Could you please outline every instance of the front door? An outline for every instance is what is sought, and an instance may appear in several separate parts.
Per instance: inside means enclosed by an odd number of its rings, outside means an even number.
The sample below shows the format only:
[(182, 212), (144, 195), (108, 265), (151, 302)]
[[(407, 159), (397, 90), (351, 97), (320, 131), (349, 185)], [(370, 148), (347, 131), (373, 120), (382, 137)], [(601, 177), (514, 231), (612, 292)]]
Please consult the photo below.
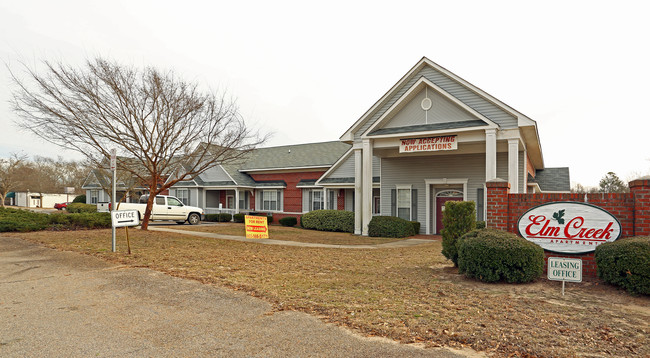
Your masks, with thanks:
[(442, 221), (444, 213), (445, 203), (448, 201), (463, 201), (463, 197), (461, 192), (457, 191), (449, 191), (447, 192), (443, 192), (439, 193), (436, 197), (436, 234), (440, 234), (443, 227)]

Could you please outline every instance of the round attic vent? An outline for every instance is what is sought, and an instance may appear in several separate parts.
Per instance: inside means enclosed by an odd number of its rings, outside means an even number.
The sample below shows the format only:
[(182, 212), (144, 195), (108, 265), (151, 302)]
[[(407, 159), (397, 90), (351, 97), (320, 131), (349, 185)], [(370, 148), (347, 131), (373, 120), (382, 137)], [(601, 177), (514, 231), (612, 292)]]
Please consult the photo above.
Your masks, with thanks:
[(432, 100), (427, 97), (428, 98), (424, 98), (421, 103), (421, 106), (423, 110), (428, 111), (432, 106)]

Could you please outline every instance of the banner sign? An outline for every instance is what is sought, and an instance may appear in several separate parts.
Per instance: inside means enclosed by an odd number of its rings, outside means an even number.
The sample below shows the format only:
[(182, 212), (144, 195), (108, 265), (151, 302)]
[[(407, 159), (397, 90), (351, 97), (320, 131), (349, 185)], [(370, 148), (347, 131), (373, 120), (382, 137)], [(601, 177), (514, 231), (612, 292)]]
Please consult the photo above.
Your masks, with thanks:
[(577, 254), (592, 252), (600, 244), (617, 240), (621, 234), (621, 225), (617, 218), (602, 208), (585, 203), (575, 202), (555, 202), (534, 207), (526, 212), (519, 218), (518, 225), (519, 234), (526, 239), (537, 244), (546, 250), (560, 253)]
[(255, 216), (245, 215), (245, 222), (246, 238), (260, 239), (264, 239), (269, 238), (267, 218), (266, 216)]
[(550, 280), (572, 282), (582, 282), (582, 260), (580, 259), (550, 257), (548, 258), (547, 277)]
[(449, 136), (443, 136), (422, 138), (402, 139), (400, 141), (400, 153), (425, 152), (432, 151), (453, 150), (457, 149), (457, 135), (451, 135)]

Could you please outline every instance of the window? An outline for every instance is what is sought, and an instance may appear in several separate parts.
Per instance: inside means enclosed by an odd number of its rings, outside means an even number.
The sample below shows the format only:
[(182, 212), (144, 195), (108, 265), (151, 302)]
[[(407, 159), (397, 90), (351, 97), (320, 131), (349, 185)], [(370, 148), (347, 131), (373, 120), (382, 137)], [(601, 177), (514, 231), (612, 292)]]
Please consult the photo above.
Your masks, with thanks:
[(165, 205), (165, 201), (164, 197), (158, 196), (156, 196), (155, 199), (155, 204), (158, 205)]
[(98, 190), (91, 190), (90, 193), (90, 204), (97, 204), (98, 202)]
[(245, 210), (249, 209), (249, 192), (247, 191), (240, 191), (239, 196), (239, 208), (240, 210), (244, 209)]
[(380, 214), (380, 197), (378, 196), (373, 196), (373, 214)]
[(176, 197), (185, 205), (190, 205), (189, 200), (189, 190), (187, 189), (177, 189), (176, 192)]
[(175, 198), (171, 197), (168, 197), (167, 200), (169, 206), (183, 206), (183, 205), (180, 201)]
[(226, 198), (226, 208), (230, 209), (234, 209), (234, 196), (232, 195), (227, 195)]
[(279, 210), (278, 200), (279, 192), (275, 190), (264, 190), (263, 193), (263, 203), (262, 210), (276, 211)]
[(324, 198), (322, 190), (313, 190), (312, 193), (312, 210), (320, 210), (324, 209), (323, 204), (323, 200)]
[(397, 216), (403, 219), (411, 221), (411, 190), (410, 186), (406, 187), (397, 187)]

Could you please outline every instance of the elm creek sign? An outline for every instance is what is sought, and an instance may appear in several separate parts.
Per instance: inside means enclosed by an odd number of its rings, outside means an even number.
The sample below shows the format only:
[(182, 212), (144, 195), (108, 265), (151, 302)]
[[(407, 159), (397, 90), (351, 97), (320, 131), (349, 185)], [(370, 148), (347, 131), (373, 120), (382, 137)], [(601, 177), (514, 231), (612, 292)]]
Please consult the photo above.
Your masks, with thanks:
[(430, 151), (453, 150), (456, 150), (458, 146), (457, 141), (457, 135), (451, 135), (449, 136), (444, 136), (421, 138), (401, 139), (399, 153), (425, 152)]
[(537, 244), (546, 250), (559, 253), (578, 254), (592, 252), (600, 244), (617, 240), (621, 234), (621, 224), (614, 216), (602, 208), (585, 203), (575, 202), (555, 202), (535, 207), (527, 211), (519, 218), (518, 225), (519, 234), (526, 239)]

